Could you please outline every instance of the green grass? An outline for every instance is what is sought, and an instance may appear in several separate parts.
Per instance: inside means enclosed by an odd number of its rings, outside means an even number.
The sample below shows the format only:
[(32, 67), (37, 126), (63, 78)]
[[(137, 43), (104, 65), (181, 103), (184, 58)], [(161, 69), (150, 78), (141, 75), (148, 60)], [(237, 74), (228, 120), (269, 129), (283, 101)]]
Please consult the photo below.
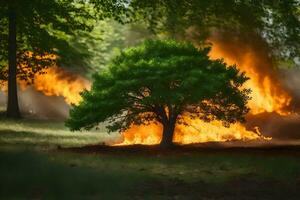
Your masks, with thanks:
[(113, 140), (120, 136), (117, 134), (110, 134), (106, 133), (103, 129), (99, 131), (72, 132), (68, 130), (64, 126), (63, 122), (49, 122), (45, 121), (23, 120), (16, 121), (6, 120), (2, 120), (0, 124), (0, 144), (26, 145), (43, 146), (48, 146), (48, 148), (55, 148), (58, 146), (63, 147), (67, 147), (82, 146), (92, 144), (100, 144), (106, 141)]
[(159, 153), (110, 151), (104, 151), (85, 153), (76, 153), (72, 151), (58, 150), (54, 147), (58, 145), (67, 147), (101, 143), (106, 138), (95, 133), (72, 133), (63, 128), (62, 124), (45, 122), (23, 121), (16, 123), (12, 121), (6, 121), (0, 127), (0, 199), (145, 199), (299, 199), (300, 195), (299, 189), (300, 181), (300, 154), (297, 149), (283, 152), (279, 151), (236, 149), (238, 150), (207, 150)]

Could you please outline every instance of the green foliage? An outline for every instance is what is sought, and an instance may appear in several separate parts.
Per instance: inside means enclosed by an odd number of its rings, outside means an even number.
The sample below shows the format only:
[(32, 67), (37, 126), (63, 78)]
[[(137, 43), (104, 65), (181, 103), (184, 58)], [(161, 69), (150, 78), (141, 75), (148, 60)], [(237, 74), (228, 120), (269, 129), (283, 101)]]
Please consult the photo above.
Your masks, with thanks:
[[(18, 70), (17, 74), (19, 78), (29, 81), (33, 79), (33, 74), (41, 70), (42, 68), (51, 66), (56, 62), (65, 66), (75, 62), (79, 65), (84, 66), (84, 59), (90, 56), (85, 52), (80, 50), (76, 47), (71, 45), (71, 41), (74, 36), (80, 33), (84, 34), (84, 32), (92, 30), (96, 18), (108, 16), (104, 11), (95, 16), (95, 11), (93, 7), (96, 2), (100, 3), (100, 1), (93, 1), (94, 3), (83, 0), (58, 0), (52, 1), (30, 0), (19, 1), (15, 0), (9, 1), (1, 1), (0, 14), (0, 63), (2, 70), (2, 79), (7, 79), (8, 51), (8, 11), (12, 10), (16, 13), (17, 35), (17, 60)], [(54, 54), (58, 56), (56, 60), (44, 58), (42, 60), (37, 58), (48, 54)], [(112, 2), (104, 2), (103, 6), (114, 8)], [(34, 56), (30, 57), (26, 56), (26, 52), (33, 52)], [(24, 70), (21, 66), (27, 66), (32, 73), (28, 73), (28, 70)]]
[(174, 37), (181, 38), (191, 37), (191, 31), (194, 38), (202, 41), (208, 38), (212, 33), (219, 32), (228, 32), (236, 36), (247, 39), (251, 41), (255, 38), (259, 38), (269, 46), (275, 56), (284, 59), (299, 57), (300, 53), (300, 2), (296, 0), (276, 0), (272, 1), (250, 0), (244, 0), (240, 1), (234, 0), (211, 0), (207, 1), (191, 0), (133, 0), (130, 4), (129, 8), (135, 21), (141, 19), (147, 23), (150, 29), (157, 32), (167, 32)]
[[(73, 55), (77, 55), (71, 52), (69, 62), (65, 62), (60, 66), (67, 67), (72, 67), (72, 71), (76, 70), (77, 71), (89, 77), (96, 72), (105, 68), (105, 67), (114, 56), (120, 52), (120, 49), (123, 49), (129, 46), (140, 44), (142, 42), (146, 39), (156, 37), (150, 33), (144, 25), (140, 23), (138, 24), (133, 23), (129, 24), (121, 24), (115, 20), (109, 19), (105, 20), (100, 20), (96, 22), (91, 32), (82, 31), (78, 31), (76, 35), (68, 39), (68, 42), (72, 48), (76, 50), (86, 56), (76, 57)], [(64, 53), (64, 57), (69, 56), (69, 54)]]
[(118, 56), (113, 59), (107, 70), (94, 75), (94, 82), (91, 91), (86, 91), (82, 93), (83, 100), (79, 105), (74, 107), (70, 112), (70, 117), (65, 124), (73, 130), (88, 129), (98, 125), (99, 122), (110, 121), (110, 125), (107, 127), (110, 131), (123, 130), (127, 129), (131, 124), (146, 124), (150, 122), (157, 122), (165, 125), (172, 120), (178, 123), (184, 123), (183, 114), (191, 118), (200, 118), (207, 121), (216, 119), (224, 121), (224, 125), (238, 121), (243, 121), (245, 115), (248, 111), (247, 103), (249, 91), (248, 89), (241, 89), (241, 87), (248, 78), (234, 66), (227, 66), (223, 60), (212, 60), (208, 58), (209, 48), (199, 50), (189, 43), (179, 43), (175, 41), (148, 40), (136, 47), (126, 49)]
[[(74, 67), (78, 66), (80, 68), (85, 70), (89, 70), (94, 72), (99, 70), (103, 68), (108, 62), (117, 50), (119, 48), (124, 47), (125, 37), (124, 32), (126, 31), (126, 27), (112, 20), (102, 20), (97, 22), (94, 26), (93, 31), (89, 32), (80, 31), (76, 36), (72, 37), (69, 42), (72, 47), (77, 49), (81, 53), (87, 55), (84, 57), (80, 57), (76, 59), (71, 60), (72, 62), (67, 64), (66, 67), (70, 66)], [(84, 66), (79, 66), (83, 63), (84, 61)]]

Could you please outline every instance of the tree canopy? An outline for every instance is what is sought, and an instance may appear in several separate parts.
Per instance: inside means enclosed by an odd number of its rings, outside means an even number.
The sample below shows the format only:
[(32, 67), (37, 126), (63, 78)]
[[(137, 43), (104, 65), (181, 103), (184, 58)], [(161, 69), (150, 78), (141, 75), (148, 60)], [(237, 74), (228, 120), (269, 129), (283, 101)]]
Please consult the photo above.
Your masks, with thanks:
[[(5, 73), (8, 66), (8, 27), (9, 20), (8, 17), (9, 12), (15, 13), (16, 19), (16, 31), (18, 76), (31, 82), (32, 74), (27, 71), (22, 69), (26, 66), (34, 72), (38, 71), (45, 66), (51, 66), (53, 59), (38, 59), (42, 56), (50, 54), (54, 54), (58, 57), (57, 61), (64, 59), (67, 60), (68, 56), (60, 56), (67, 52), (72, 52), (76, 57), (80, 56), (78, 52), (68, 44), (67, 39), (69, 35), (74, 35), (79, 30), (90, 30), (92, 23), (87, 21), (93, 19), (87, 4), (82, 1), (76, 1), (70, 0), (64, 1), (60, 0), (52, 1), (30, 0), (19, 1), (15, 0), (9, 1), (1, 1), (0, 13), (0, 21), (1, 33), (0, 42), (3, 47), (0, 51), (0, 61)], [(29, 56), (26, 52), (30, 52), (34, 56)]]
[[(80, 31), (70, 39), (69, 44), (78, 51), (85, 55), (84, 57), (80, 57), (69, 62), (61, 66), (66, 67), (72, 67), (72, 71), (76, 70), (84, 74), (84, 76), (90, 77), (94, 73), (105, 68), (108, 63), (120, 50), (129, 46), (135, 45), (140, 43), (144, 40), (148, 38), (152, 38), (155, 36), (142, 24), (138, 23), (122, 24), (112, 19), (104, 19), (106, 20), (97, 21), (94, 26), (92, 32)], [(77, 59), (81, 59), (78, 63)]]
[(148, 40), (136, 47), (126, 49), (118, 56), (113, 59), (106, 70), (94, 75), (94, 82), (91, 90), (82, 92), (83, 99), (79, 105), (72, 108), (70, 112), (70, 118), (66, 121), (66, 125), (72, 130), (90, 129), (97, 126), (99, 122), (110, 121), (107, 127), (110, 131), (123, 131), (129, 128), (133, 124), (138, 124), (161, 123), (164, 127), (162, 144), (171, 144), (174, 130), (176, 124), (185, 124), (184, 117), (199, 118), (208, 121), (217, 119), (223, 121), (225, 125), (239, 121), (243, 121), (245, 115), (249, 110), (247, 105), (249, 90), (241, 88), (243, 84), (248, 78), (234, 66), (227, 66), (222, 59), (215, 60), (211, 60), (208, 55), (210, 48), (198, 49), (189, 43), (181, 43), (171, 40)]
[(252, 41), (254, 40), (265, 43), (276, 58), (285, 59), (290, 59), (299, 58), (300, 52), (300, 1), (296, 0), (274, 0), (270, 1), (266, 0), (210, 0), (208, 1), (200, 0), (133, 0), (128, 7), (131, 12), (134, 19), (141, 19), (147, 23), (149, 28), (156, 32), (168, 33), (174, 37), (186, 39), (188, 31), (191, 37), (191, 31), (198, 41), (206, 40), (214, 32), (226, 32), (238, 37)]

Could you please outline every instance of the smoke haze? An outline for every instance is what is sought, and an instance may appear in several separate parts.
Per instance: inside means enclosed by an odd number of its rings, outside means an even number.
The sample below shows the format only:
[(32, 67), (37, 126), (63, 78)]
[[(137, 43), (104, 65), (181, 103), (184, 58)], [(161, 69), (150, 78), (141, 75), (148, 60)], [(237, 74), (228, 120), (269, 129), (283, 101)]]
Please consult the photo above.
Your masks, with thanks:
[[(19, 103), (20, 109), (23, 115), (27, 118), (39, 119), (46, 120), (51, 120), (64, 121), (68, 116), (69, 109), (69, 105), (65, 102), (64, 97), (58, 96), (46, 96), (41, 92), (36, 91), (31, 85), (24, 90), (19, 90)], [(6, 106), (7, 97), (5, 93), (1, 91), (0, 96), (0, 105), (4, 110)]]

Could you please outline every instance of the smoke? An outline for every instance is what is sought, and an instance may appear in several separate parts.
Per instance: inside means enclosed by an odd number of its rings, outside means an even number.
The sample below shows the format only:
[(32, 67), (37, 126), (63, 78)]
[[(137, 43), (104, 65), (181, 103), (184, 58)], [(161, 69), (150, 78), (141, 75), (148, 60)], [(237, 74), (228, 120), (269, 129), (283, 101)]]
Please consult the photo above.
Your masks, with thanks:
[[(25, 89), (18, 91), (19, 104), (20, 110), (24, 117), (27, 118), (40, 119), (45, 120), (49, 120), (64, 121), (68, 117), (69, 109), (69, 105), (65, 102), (64, 97), (58, 96), (47, 96), (42, 93), (37, 91), (31, 86), (30, 86)], [(7, 96), (4, 92), (0, 92), (0, 107), (5, 110), (7, 100)]]
[(68, 117), (69, 109), (69, 105), (65, 102), (64, 97), (60, 96), (47, 96), (40, 92), (38, 92), (32, 87), (28, 87), (28, 88), (21, 92), (19, 97), (20, 101), (20, 107), (22, 112), (24, 113), (40, 119), (48, 119), (63, 120), (67, 118)]
[(261, 132), (266, 136), (270, 136), (274, 139), (281, 140), (300, 140), (300, 116), (297, 114), (293, 114), (286, 116), (281, 116), (275, 113), (263, 113), (258, 115), (248, 116), (247, 122), (246, 126), (249, 128), (251, 127), (258, 126), (259, 127)]
[(293, 68), (289, 69), (285, 68), (278, 71), (278, 74), (280, 78), (281, 82), (283, 86), (292, 98), (292, 101), (290, 107), (291, 114), (286, 116), (277, 115), (273, 113), (269, 114), (266, 113), (256, 116), (249, 117), (248, 124), (254, 124), (260, 127), (262, 131), (266, 135), (272, 136), (274, 140), (275, 139), (287, 141), (288, 140), (300, 140), (300, 68)]
[[(41, 74), (36, 74), (34, 77), (34, 82), (32, 85), (28, 86), (27, 82), (20, 80), (18, 80), (19, 85), (18, 89), (18, 93), (19, 103), (20, 110), (24, 117), (28, 118), (41, 119), (47, 120), (47, 119), (59, 121), (64, 121), (68, 116), (69, 110), (71, 104), (77, 104), (81, 99), (80, 92), (84, 90), (90, 88), (90, 81), (81, 76), (70, 71), (57, 67), (46, 68)], [(3, 82), (2, 85), (2, 91), (4, 91), (0, 93), (0, 107), (5, 110), (7, 98), (6, 94), (7, 90), (7, 83)]]
[(300, 111), (300, 69), (295, 67), (293, 68), (284, 68), (280, 70), (281, 78), (285, 87), (292, 97), (293, 101), (292, 102), (292, 108), (294, 112), (299, 113)]

